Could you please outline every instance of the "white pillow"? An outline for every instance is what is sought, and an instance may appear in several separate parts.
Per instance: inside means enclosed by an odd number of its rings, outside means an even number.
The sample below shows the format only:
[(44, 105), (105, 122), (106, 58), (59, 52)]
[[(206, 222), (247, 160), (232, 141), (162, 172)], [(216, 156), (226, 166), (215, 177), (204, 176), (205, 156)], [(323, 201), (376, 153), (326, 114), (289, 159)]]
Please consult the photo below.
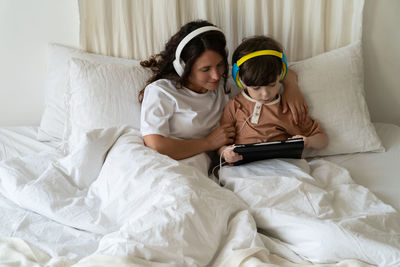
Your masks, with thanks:
[(40, 141), (51, 141), (60, 142), (63, 137), (65, 125), (65, 110), (64, 95), (67, 89), (67, 83), (69, 78), (68, 74), (69, 70), (69, 62), (72, 57), (84, 59), (94, 62), (119, 64), (127, 66), (135, 66), (139, 65), (139, 61), (100, 55), (85, 52), (81, 50), (56, 44), (48, 44), (48, 61), (45, 94), (45, 108), (38, 131), (37, 139)]
[(289, 67), (297, 73), (299, 81), (299, 86), (309, 106), (309, 115), (315, 119), (318, 120), (329, 139), (329, 144), (325, 149), (319, 150), (310, 150), (305, 153), (304, 157), (330, 155), (372, 151), (380, 152), (385, 150), (381, 142), (370, 119), (368, 108), (364, 96), (364, 90), (363, 61), (360, 41), (347, 46), (301, 61), (289, 64)]
[(76, 148), (85, 133), (94, 129), (125, 125), (129, 125), (139, 130), (140, 128), (140, 116), (141, 106), (138, 100), (138, 93), (145, 85), (152, 73), (150, 70), (139, 66), (130, 67), (119, 64), (114, 64), (96, 63), (84, 60), (72, 58), (70, 62), (70, 81), (68, 90), (66, 95), (67, 111), (67, 117), (65, 141), (69, 141), (67, 150), (71, 151)]

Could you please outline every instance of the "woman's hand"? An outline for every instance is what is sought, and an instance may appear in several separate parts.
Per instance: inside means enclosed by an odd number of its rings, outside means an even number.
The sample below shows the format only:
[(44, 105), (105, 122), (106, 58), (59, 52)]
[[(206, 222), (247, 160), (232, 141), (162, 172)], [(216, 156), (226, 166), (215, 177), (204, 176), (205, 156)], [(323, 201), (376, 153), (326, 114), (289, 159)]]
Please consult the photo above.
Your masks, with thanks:
[(223, 146), (228, 144), (232, 144), (234, 141), (235, 133), (235, 129), (233, 126), (227, 125), (222, 125), (215, 129), (205, 138), (209, 146), (209, 150), (215, 150)]
[(289, 110), (293, 115), (294, 122), (298, 125), (304, 121), (308, 115), (308, 107), (298, 85), (297, 75), (293, 70), (288, 69), (288, 73), (282, 82), (284, 86), (284, 91), (282, 95), (283, 113), (287, 113)]

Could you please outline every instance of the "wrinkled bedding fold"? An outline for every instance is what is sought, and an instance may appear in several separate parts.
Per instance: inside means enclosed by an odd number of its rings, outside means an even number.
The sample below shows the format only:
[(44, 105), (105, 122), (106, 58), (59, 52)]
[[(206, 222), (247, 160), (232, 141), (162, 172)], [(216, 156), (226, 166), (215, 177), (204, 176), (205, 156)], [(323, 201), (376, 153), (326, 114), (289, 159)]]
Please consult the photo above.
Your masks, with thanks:
[[(272, 160), (234, 167), (223, 167), (220, 174), (223, 188), (207, 176), (206, 168), (209, 162), (205, 154), (183, 161), (176, 161), (144, 146), (140, 133), (126, 126), (95, 130), (87, 133), (77, 148), (66, 156), (55, 150), (23, 157), (15, 157), (0, 162), (0, 206), (3, 216), (0, 231), (2, 248), (18, 258), (32, 259), (33, 263), (32, 253), (38, 253), (37, 261), (46, 261), (50, 267), (58, 264), (82, 266), (89, 265), (102, 259), (106, 262), (110, 260), (124, 264), (138, 264), (144, 266), (248, 266), (257, 261), (267, 266), (306, 266), (321, 263), (341, 263), (345, 266), (369, 266), (358, 259), (371, 262), (378, 260), (390, 264), (399, 262), (398, 247), (400, 229), (398, 228), (399, 216), (391, 207), (382, 203), (365, 188), (354, 184), (346, 171), (333, 164), (322, 161), (312, 161), (309, 165), (305, 160), (290, 161)], [(0, 254), (0, 263), (5, 262), (6, 254)], [(334, 238), (343, 238), (343, 242), (333, 242)], [(359, 252), (350, 249), (358, 246)]]
[(226, 188), (230, 189), (244, 201), (248, 204), (257, 225), (263, 232), (282, 241), (297, 254), (312, 262), (335, 262), (345, 259), (357, 259), (381, 266), (398, 266), (400, 262), (400, 215), (395, 209), (381, 201), (365, 187), (355, 184), (346, 170), (333, 163), (320, 159), (315, 159), (310, 161), (289, 159), (272, 159), (274, 160), (261, 161), (235, 167), (223, 167), (219, 178)]

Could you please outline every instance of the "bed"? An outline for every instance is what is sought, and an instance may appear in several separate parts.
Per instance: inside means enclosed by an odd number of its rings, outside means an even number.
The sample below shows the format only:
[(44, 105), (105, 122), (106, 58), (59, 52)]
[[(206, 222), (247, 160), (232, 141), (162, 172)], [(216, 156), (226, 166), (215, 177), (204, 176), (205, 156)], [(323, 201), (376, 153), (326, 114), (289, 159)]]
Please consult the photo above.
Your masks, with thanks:
[[(361, 35), (362, 1), (347, 1), (345, 9), (341, 4), (316, 1), (312, 4), (293, 2), (294, 8), (289, 8), (281, 1), (239, 1), (232, 5), (244, 14), (256, 14), (255, 10), (271, 8), (275, 11), (244, 23), (237, 17), (237, 26), (230, 20), (232, 12), (226, 6), (233, 1), (221, 1), (221, 5), (210, 4), (217, 21), (224, 26), (230, 51), (247, 33), (247, 28), (278, 36), (288, 51), (290, 68), (297, 73), (301, 90), (309, 106), (309, 114), (319, 121), (329, 137), (329, 145), (323, 150), (305, 152), (302, 159), (276, 159), (259, 161), (239, 166), (221, 166), (217, 179), (210, 170), (211, 160), (205, 153), (185, 160), (175, 161), (144, 146), (139, 130), (141, 109), (136, 97), (150, 75), (149, 71), (139, 66), (139, 61), (125, 58), (144, 58), (161, 47), (179, 20), (203, 17), (210, 3), (201, 1), (186, 2), (184, 14), (167, 14), (162, 2), (160, 9), (142, 10), (135, 1), (125, 3), (78, 1), (81, 19), (81, 49), (50, 43), (48, 47), (45, 108), (39, 126), (0, 127), (0, 266), (297, 266), (400, 266), (400, 207), (399, 186), (400, 126), (387, 123), (372, 123), (365, 99)], [(135, 11), (156, 12), (154, 27), (142, 27), (148, 23), (146, 16), (134, 16)], [(303, 6), (305, 19), (322, 10), (326, 16), (314, 17), (313, 22), (291, 14)], [(239, 90), (229, 78), (232, 97)], [(330, 30), (322, 33), (318, 25), (330, 24)], [(293, 22), (282, 25), (281, 17), (292, 18)], [(105, 56), (109, 51), (122, 57)], [(338, 22), (352, 22), (351, 27)], [(293, 26), (311, 30), (298, 31)], [(176, 16), (177, 20), (172, 22), (167, 18)], [(257, 25), (267, 25), (264, 30)]]
[(310, 114), (318, 119), (328, 134), (330, 143), (325, 150), (307, 152), (301, 160), (276, 159), (260, 161), (233, 167), (221, 167), (219, 182), (208, 175), (210, 161), (204, 153), (183, 161), (175, 161), (144, 146), (139, 130), (140, 106), (137, 102), (137, 95), (150, 73), (138, 65), (138, 61), (98, 55), (57, 44), (49, 44), (49, 76), (47, 80), (46, 107), (40, 126), (4, 127), (0, 129), (0, 166), (1, 250), (0, 259), (3, 264), (25, 264), (29, 266), (108, 266), (117, 264), (123, 266), (243, 266), (255, 264), (286, 266), (321, 265), (366, 266), (398, 266), (400, 261), (398, 175), (400, 170), (397, 161), (400, 151), (400, 126), (383, 123), (371, 123), (363, 94), (361, 45), (356, 43), (304, 60), (290, 63), (290, 67), (297, 72), (300, 86), (310, 106)]
[[(374, 126), (381, 141), (386, 150), (382, 153), (369, 152), (330, 156), (325, 157), (326, 160), (333, 162), (347, 169), (350, 173), (355, 182), (368, 188), (382, 200), (396, 209), (400, 211), (400, 197), (398, 193), (398, 188), (400, 188), (400, 179), (398, 179), (399, 170), (397, 165), (400, 151), (400, 127), (394, 124), (382, 123), (374, 123)], [(26, 126), (20, 126), (18, 127), (4, 127), (0, 129), (0, 143), (2, 144), (0, 152), (0, 158), (3, 160), (14, 157), (18, 157), (52, 150), (57, 148), (57, 143), (41, 142), (37, 140), (38, 127)]]
[[(77, 266), (88, 264), (102, 264), (106, 266), (117, 264), (137, 264), (141, 266), (152, 266), (156, 263), (133, 258), (127, 258), (113, 252), (109, 255), (94, 254), (104, 235), (92, 229), (81, 230), (79, 225), (69, 226), (70, 222), (66, 222), (59, 218), (51, 218), (47, 216), (22, 207), (2, 195), (0, 199), (0, 204), (2, 217), (1, 236), (1, 245), (3, 252), (7, 252), (7, 257), (2, 256), (2, 264), (18, 263), (22, 266), (56, 266), (61, 263), (69, 266), (81, 260)], [(377, 123), (375, 125), (377, 132), (387, 151), (379, 153), (371, 152), (350, 154), (339, 156), (325, 157), (324, 159), (337, 163), (347, 168), (356, 182), (368, 188), (386, 203), (397, 209), (399, 208), (399, 199), (397, 191), (398, 164), (394, 164), (400, 150), (400, 127), (391, 124)], [(56, 149), (54, 145), (37, 141), (37, 127), (22, 127), (1, 128), (2, 148), (1, 153), (3, 160), (30, 155)], [(283, 261), (281, 257), (307, 265), (311, 263), (305, 261), (292, 252), (288, 252), (286, 247), (276, 241), (272, 242), (268, 234), (260, 231), (260, 238), (268, 247), (270, 252), (280, 256), (279, 258), (261, 259), (267, 262), (274, 263), (280, 266), (291, 266), (287, 261)], [(232, 254), (228, 266), (234, 266), (245, 261), (249, 255), (256, 255), (261, 252), (255, 249), (241, 252), (248, 252), (243, 255)], [(343, 260), (340, 264), (349, 264), (343, 266), (369, 266), (349, 260)], [(173, 258), (176, 259), (177, 254), (174, 250)], [(131, 251), (132, 254), (137, 255), (137, 251)], [(181, 265), (190, 265), (185, 262)], [(194, 225), (190, 225), (191, 230)], [(23, 261), (27, 265), (22, 265)]]

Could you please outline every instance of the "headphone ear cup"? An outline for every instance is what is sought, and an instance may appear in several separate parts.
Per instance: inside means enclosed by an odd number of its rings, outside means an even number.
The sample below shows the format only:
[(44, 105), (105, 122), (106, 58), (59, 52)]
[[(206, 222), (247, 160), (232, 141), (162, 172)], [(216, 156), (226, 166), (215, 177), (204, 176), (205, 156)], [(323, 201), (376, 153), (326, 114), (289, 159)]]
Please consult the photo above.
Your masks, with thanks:
[(175, 52), (175, 59), (173, 62), (173, 66), (178, 75), (181, 77), (183, 74), (185, 66), (185, 63), (181, 60), (180, 55), (186, 44), (195, 37), (204, 32), (211, 31), (218, 31), (223, 33), (222, 30), (214, 26), (206, 26), (199, 28), (191, 32), (182, 39), (178, 45)]
[(281, 79), (282, 81), (285, 77), (287, 73), (287, 60), (286, 56), (282, 51), (282, 68), (283, 66), (282, 72)]
[(282, 81), (285, 77), (287, 73), (287, 66), (285, 62), (283, 62), (282, 66), (283, 64), (282, 72), (280, 80)]
[(185, 64), (182, 60), (178, 59), (176, 59), (173, 61), (173, 65), (175, 70), (180, 77), (183, 75)]
[(237, 63), (234, 63), (232, 67), (232, 77), (238, 87), (243, 88), (243, 87), (240, 81), (239, 76), (239, 66), (238, 68)]

